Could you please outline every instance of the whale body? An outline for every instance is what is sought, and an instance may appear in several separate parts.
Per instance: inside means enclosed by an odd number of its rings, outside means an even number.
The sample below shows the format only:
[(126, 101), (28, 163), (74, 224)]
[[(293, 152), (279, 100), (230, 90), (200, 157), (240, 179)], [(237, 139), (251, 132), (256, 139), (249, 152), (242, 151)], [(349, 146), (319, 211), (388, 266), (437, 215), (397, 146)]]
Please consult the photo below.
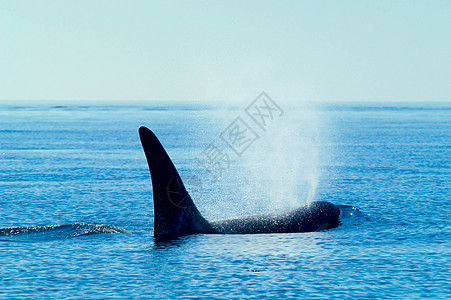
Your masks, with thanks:
[(330, 202), (322, 201), (313, 202), (303, 207), (290, 211), (285, 212), (208, 222), (200, 213), (187, 191), (174, 165), (158, 139), (152, 131), (145, 127), (139, 127), (139, 134), (150, 171), (153, 190), (154, 208), (154, 235), (156, 239), (164, 239), (199, 233), (210, 234), (246, 234), (271, 233), (311, 232), (331, 228), (338, 226), (340, 211), (338, 207)]

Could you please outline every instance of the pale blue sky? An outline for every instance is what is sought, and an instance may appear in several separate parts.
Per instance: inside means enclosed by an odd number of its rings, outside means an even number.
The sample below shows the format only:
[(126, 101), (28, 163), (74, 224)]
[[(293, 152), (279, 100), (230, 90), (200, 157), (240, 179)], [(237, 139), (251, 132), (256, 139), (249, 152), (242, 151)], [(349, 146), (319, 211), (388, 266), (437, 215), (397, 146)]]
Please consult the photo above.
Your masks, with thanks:
[(0, 100), (163, 100), (250, 101), (263, 90), (274, 98), (295, 101), (451, 101), (451, 1), (112, 1), (10, 1), (0, 0)]

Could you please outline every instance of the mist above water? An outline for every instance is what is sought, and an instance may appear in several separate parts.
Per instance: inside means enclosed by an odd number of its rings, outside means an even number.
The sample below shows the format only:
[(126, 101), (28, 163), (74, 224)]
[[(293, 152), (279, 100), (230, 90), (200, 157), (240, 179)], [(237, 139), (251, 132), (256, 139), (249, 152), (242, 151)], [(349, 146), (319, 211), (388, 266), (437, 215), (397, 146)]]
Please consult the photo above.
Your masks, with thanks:
[(273, 212), (296, 208), (315, 200), (316, 190), (320, 177), (319, 150), (321, 119), (319, 110), (303, 105), (282, 108), (284, 112), (281, 116), (274, 116), (273, 120), (268, 120), (268, 126), (263, 130), (259, 127), (240, 110), (236, 110), (225, 112), (222, 126), (226, 128), (237, 116), (242, 116), (249, 126), (253, 128), (259, 136), (241, 155), (237, 155), (230, 150), (229, 155), (233, 158), (229, 168), (218, 181), (204, 184), (207, 189), (205, 197), (215, 197), (217, 201), (215, 207), (207, 207), (206, 215), (215, 218), (233, 217), (247, 215)]
[(260, 140), (243, 155), (241, 166), (247, 174), (247, 184), (239, 186), (244, 198), (252, 201), (266, 211), (276, 211), (291, 208), (296, 208), (314, 200), (319, 178), (319, 164), (318, 160), (319, 154), (318, 142), (319, 138), (319, 123), (318, 112), (305, 108), (290, 108), (278, 119), (273, 120), (268, 131), (261, 136)]

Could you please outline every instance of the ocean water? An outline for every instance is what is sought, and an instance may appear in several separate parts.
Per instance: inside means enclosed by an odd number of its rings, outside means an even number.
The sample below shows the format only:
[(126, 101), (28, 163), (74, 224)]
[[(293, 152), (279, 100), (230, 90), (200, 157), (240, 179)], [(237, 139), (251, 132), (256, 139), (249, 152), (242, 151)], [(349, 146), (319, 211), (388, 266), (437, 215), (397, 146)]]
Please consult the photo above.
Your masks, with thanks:
[[(451, 294), (450, 258), (451, 104), (338, 104), (315, 107), (282, 107), (283, 113), (272, 115), (263, 128), (245, 112), (246, 105), (229, 108), (198, 105), (162, 104), (68, 106), (0, 104), (0, 299), (117, 299), (230, 298), (379, 299), (449, 299)], [(326, 200), (345, 207), (341, 226), (333, 229), (310, 233), (243, 235), (194, 235), (163, 243), (154, 241), (152, 190), (149, 173), (138, 135), (138, 128), (144, 124), (155, 132), (173, 160), (199, 209), (209, 220), (282, 210), (317, 200)], [(237, 118), (252, 128), (258, 138), (239, 154), (227, 144), (224, 133)], [(219, 175), (198, 163), (213, 146), (230, 159)]]

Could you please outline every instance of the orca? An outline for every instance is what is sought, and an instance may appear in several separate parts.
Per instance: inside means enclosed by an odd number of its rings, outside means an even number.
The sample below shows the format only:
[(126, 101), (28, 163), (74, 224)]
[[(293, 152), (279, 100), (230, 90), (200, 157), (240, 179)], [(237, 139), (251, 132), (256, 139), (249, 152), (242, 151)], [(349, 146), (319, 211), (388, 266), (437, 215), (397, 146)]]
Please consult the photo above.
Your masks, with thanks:
[(330, 202), (322, 201), (313, 202), (303, 207), (286, 212), (215, 221), (208, 222), (200, 213), (187, 191), (173, 163), (160, 142), (153, 132), (145, 127), (139, 127), (139, 134), (150, 172), (153, 191), (154, 209), (154, 238), (162, 240), (176, 238), (182, 236), (200, 233), (205, 234), (240, 234), (277, 233), (310, 232), (332, 228), (339, 225), (340, 208)]

